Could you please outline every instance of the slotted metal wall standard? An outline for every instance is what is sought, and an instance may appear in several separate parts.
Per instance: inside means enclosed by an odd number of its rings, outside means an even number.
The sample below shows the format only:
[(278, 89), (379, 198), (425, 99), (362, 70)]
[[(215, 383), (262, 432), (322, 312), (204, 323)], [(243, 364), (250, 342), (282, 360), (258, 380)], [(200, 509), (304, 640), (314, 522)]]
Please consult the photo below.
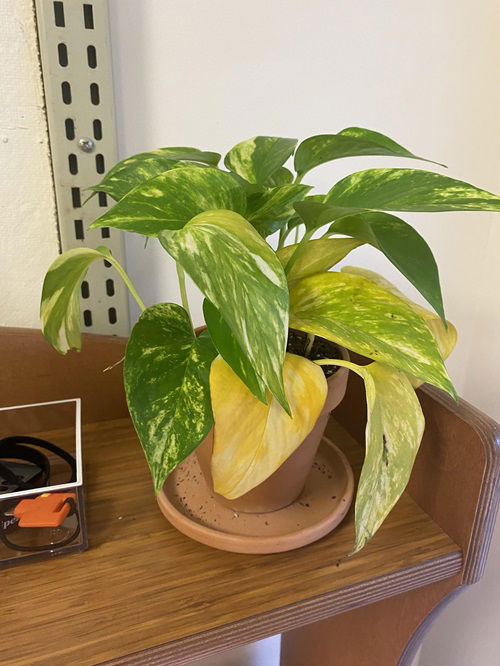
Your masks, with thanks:
[[(117, 161), (107, 4), (105, 0), (84, 3), (77, 0), (35, 0), (57, 206), (62, 250), (83, 246), (94, 247), (105, 244), (120, 263), (125, 261), (123, 234), (115, 229), (88, 230), (89, 223), (103, 213), (111, 202), (102, 192), (83, 205), (90, 193), (84, 189), (100, 181), (103, 173)], [(82, 330), (89, 332), (123, 335), (129, 333), (128, 298), (125, 287), (109, 262), (94, 262), (81, 286)]]

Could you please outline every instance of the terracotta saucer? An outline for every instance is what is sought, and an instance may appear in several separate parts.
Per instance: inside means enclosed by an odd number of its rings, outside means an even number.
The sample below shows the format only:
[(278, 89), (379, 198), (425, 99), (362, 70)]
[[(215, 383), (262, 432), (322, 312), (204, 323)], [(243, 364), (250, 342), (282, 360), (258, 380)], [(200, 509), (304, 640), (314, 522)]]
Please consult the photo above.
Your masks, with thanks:
[(281, 552), (298, 548), (318, 540), (331, 531), (342, 521), (352, 501), (354, 486), (352, 470), (343, 453), (328, 438), (323, 438), (303, 492), (294, 503), (283, 509), (274, 512), (257, 514), (239, 513), (218, 504), (206, 483), (195, 455), (191, 455), (169, 476), (157, 498), (162, 513), (180, 532), (203, 544), (226, 551), (251, 554), (264, 554)]

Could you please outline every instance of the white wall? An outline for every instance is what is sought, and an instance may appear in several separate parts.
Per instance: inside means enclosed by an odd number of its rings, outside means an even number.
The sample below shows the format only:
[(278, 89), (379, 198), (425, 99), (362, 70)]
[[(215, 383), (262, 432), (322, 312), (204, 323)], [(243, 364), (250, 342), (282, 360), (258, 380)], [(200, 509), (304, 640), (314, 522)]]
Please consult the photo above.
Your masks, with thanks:
[(39, 327), (38, 313), (41, 287), (46, 269), (59, 251), (56, 223), (56, 216), (45, 117), (43, 107), (43, 95), (36, 42), (36, 33), (31, 0), (0, 0), (0, 52), (1, 74), (0, 117), (0, 200), (1, 204), (0, 225), (1, 271), (0, 325)]
[[(190, 145), (224, 152), (238, 141), (258, 133), (302, 137), (317, 133), (334, 132), (348, 125), (361, 125), (384, 132), (417, 152), (448, 164), (450, 174), (500, 193), (500, 87), (498, 83), (500, 55), (500, 7), (497, 0), (378, 0), (304, 0), (235, 2), (231, 0), (167, 2), (163, 0), (110, 0), (119, 140), (122, 156), (159, 146)], [(459, 329), (460, 341), (449, 366), (459, 393), (500, 420), (500, 406), (494, 390), (500, 371), (500, 352), (496, 332), (500, 327), (499, 282), (500, 216), (483, 213), (448, 214), (408, 216), (431, 244), (440, 267), (447, 314)], [(443, 615), (426, 641), (420, 666), (444, 666), (497, 665), (500, 642), (499, 633), (489, 629), (500, 624), (500, 609), (495, 607), (499, 584), (500, 543), (496, 546), (489, 563), (486, 581), (454, 604)], [(156, 243), (143, 250), (143, 238), (130, 238), (128, 245), (128, 269), (147, 303), (179, 299), (172, 262)], [(348, 161), (320, 168), (307, 180), (323, 190), (347, 172), (378, 165), (394, 165), (394, 160), (374, 159)], [(373, 250), (361, 248), (348, 261), (378, 269), (414, 295), (388, 263)], [(399, 166), (418, 166), (413, 162), (399, 161)]]

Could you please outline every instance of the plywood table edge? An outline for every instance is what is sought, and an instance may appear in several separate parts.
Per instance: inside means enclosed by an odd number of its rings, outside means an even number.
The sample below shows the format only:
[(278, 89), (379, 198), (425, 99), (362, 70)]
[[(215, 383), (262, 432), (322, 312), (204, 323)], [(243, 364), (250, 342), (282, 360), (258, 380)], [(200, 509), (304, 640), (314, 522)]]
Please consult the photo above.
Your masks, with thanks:
[(462, 554), (457, 547), (457, 551), (431, 559), (422, 564), (408, 566), (391, 573), (308, 599), (183, 638), (100, 663), (100, 666), (163, 666), (167, 663), (171, 666), (180, 666), (205, 657), (287, 631), (394, 596), (452, 577), (461, 572), (463, 564)]
[(444, 392), (426, 384), (424, 390), (431, 398), (440, 403), (459, 418), (469, 423), (480, 437), (485, 454), (485, 469), (477, 504), (477, 510), (471, 534), (469, 549), (465, 554), (462, 584), (469, 585), (478, 582), (483, 574), (494, 530), (496, 518), (500, 504), (500, 425), (488, 416), (463, 399), (456, 402)]
[(407, 643), (399, 659), (397, 666), (411, 666), (414, 662), (415, 658), (425, 636), (436, 619), (441, 613), (466, 587), (463, 585), (459, 585), (447, 593), (432, 609), (421, 621)]

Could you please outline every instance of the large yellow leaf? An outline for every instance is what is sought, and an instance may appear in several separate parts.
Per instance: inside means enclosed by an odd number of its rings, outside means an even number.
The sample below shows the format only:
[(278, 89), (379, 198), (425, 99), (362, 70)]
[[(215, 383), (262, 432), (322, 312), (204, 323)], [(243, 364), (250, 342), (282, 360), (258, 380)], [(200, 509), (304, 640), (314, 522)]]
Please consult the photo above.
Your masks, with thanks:
[[(433, 312), (409, 299), (390, 282), (376, 272), (361, 268), (352, 266), (346, 266), (341, 269), (344, 272), (361, 276), (370, 280), (379, 286), (384, 288), (411, 305), (414, 310), (420, 315), (427, 325), (435, 339), (441, 355), (443, 359), (447, 358), (455, 347), (457, 339), (457, 331), (455, 327), (451, 322), (447, 321), (447, 327), (444, 326), (440, 318)], [(413, 387), (418, 387), (423, 383), (420, 379), (411, 379)]]
[(445, 390), (452, 396), (456, 395), (435, 340), (427, 325), (411, 305), (381, 286), (364, 277), (344, 272), (324, 272), (294, 281), (290, 284), (290, 327), (326, 338), (351, 350), (395, 368)]
[(283, 375), (286, 396), (290, 405), (292, 417), (290, 418), (275, 399), (269, 399), (267, 405), (258, 400), (221, 357), (217, 357), (212, 364), (210, 375), (211, 397), (215, 423), (212, 463), (212, 473), (215, 491), (229, 499), (238, 498), (268, 478), (298, 447), (313, 428), (326, 400), (327, 384), (323, 372), (319, 366), (305, 358), (286, 353)]

